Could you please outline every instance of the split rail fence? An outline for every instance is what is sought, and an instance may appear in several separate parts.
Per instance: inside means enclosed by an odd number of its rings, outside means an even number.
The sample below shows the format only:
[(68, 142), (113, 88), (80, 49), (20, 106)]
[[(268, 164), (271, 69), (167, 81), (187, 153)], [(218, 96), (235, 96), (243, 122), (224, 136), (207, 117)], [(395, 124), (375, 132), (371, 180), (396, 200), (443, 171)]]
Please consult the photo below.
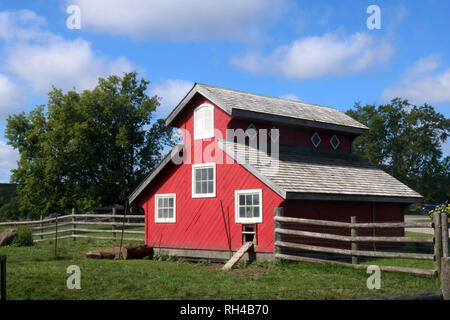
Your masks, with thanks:
[[(366, 269), (368, 265), (359, 264), (360, 257), (406, 259), (427, 260), (434, 261), (434, 268), (416, 268), (400, 266), (389, 266), (379, 265), (380, 270), (402, 272), (425, 275), (440, 276), (441, 272), (441, 259), (448, 257), (448, 233), (447, 216), (443, 214), (434, 214), (434, 222), (400, 222), (358, 223), (356, 217), (351, 217), (351, 222), (344, 222), (285, 217), (283, 213), (283, 208), (274, 208), (274, 253), (276, 258), (299, 261), (325, 263), (347, 266), (359, 269)], [(434, 237), (384, 236), (359, 236), (357, 232), (361, 229), (376, 229), (400, 228), (434, 228)], [(360, 243), (393, 243), (397, 244), (410, 243), (425, 244), (431, 253), (382, 251), (376, 250), (361, 250)], [(297, 230), (299, 226), (316, 226), (324, 228), (334, 227), (347, 229), (350, 236), (328, 233)], [(305, 239), (315, 239), (319, 243), (326, 241), (328, 246), (304, 244)], [(328, 256), (347, 257), (348, 262), (339, 261), (328, 259)], [(316, 255), (327, 255), (327, 258), (310, 257)], [(341, 249), (343, 243), (347, 243), (349, 249)], [(285, 241), (285, 235), (290, 237), (289, 241)], [(402, 249), (400, 244), (398, 249)]]
[(144, 242), (144, 232), (145, 220), (144, 215), (125, 215), (117, 214), (114, 208), (111, 214), (77, 214), (72, 209), (72, 214), (43, 219), (31, 221), (1, 222), (0, 226), (29, 226), (33, 231), (33, 241), (38, 242), (50, 240), (57, 240), (69, 238), (77, 239), (78, 238), (86, 238), (90, 239), (120, 241), (123, 232), (123, 241), (133, 241)]
[(2, 300), (6, 300), (6, 256), (2, 255), (0, 255), (0, 299)]

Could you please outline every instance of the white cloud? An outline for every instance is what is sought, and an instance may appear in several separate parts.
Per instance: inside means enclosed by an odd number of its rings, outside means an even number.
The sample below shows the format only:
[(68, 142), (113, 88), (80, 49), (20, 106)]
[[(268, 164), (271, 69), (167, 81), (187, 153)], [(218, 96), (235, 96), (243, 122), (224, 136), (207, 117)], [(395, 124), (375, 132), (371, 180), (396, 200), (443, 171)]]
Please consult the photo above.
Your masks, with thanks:
[(273, 74), (282, 76), (287, 78), (304, 79), (315, 78), (328, 75), (344, 76), (361, 72), (373, 66), (382, 64), (388, 61), (393, 54), (393, 50), (389, 43), (382, 41), (366, 33), (357, 33), (345, 38), (341, 37), (334, 33), (328, 33), (321, 36), (312, 36), (294, 41), (288, 45), (281, 46), (275, 49), (271, 54), (266, 57), (258, 53), (249, 53), (243, 57), (231, 60), (233, 64), (249, 72), (257, 74)]
[(7, 42), (26, 41), (38, 41), (47, 38), (52, 34), (45, 30), (46, 26), (47, 26), (45, 18), (40, 17), (30, 10), (20, 10), (18, 11), (6, 11), (0, 12), (0, 39)]
[(22, 111), (26, 98), (23, 93), (23, 89), (16, 84), (7, 76), (3, 74), (0, 74), (0, 119), (5, 119), (8, 115), (12, 113), (16, 113)]
[(164, 116), (168, 115), (188, 92), (192, 87), (194, 83), (190, 81), (175, 79), (177, 80), (166, 80), (155, 85), (156, 86), (151, 86), (150, 91), (152, 95), (156, 94), (157, 96), (161, 97), (159, 109), (158, 107), (157, 112), (158, 114)]
[(283, 94), (285, 95), (281, 95), (280, 98), (290, 100), (300, 101), (300, 99), (294, 94)]
[(261, 37), (260, 29), (268, 24), (271, 19), (277, 16), (283, 7), (285, 1), (257, 0), (216, 0), (212, 1), (198, 0), (126, 0), (67, 0), (66, 3), (80, 6), (81, 12), (81, 28), (104, 33), (125, 35), (140, 39), (154, 38), (155, 39), (184, 41), (189, 40), (216, 40), (221, 39), (247, 41)]
[(403, 74), (398, 82), (391, 87), (384, 90), (381, 97), (385, 100), (389, 100), (396, 97), (406, 98), (412, 102), (417, 104), (428, 103), (439, 103), (450, 102), (450, 67), (444, 70), (440, 69), (441, 65), (438, 56), (435, 55), (423, 58), (418, 61)]
[(97, 83), (98, 77), (102, 77), (112, 74), (120, 74), (123, 72), (132, 71), (132, 65), (126, 58), (120, 58), (109, 61), (107, 58), (97, 57), (94, 53), (89, 42), (81, 39), (71, 40), (65, 40), (58, 37), (48, 43), (35, 45), (33, 44), (24, 44), (15, 46), (9, 50), (8, 56), (6, 59), (6, 69), (10, 72), (30, 83), (33, 90), (36, 93), (44, 94), (50, 90), (52, 85), (67, 90), (76, 87), (77, 90), (92, 89)]
[(99, 77), (104, 77), (110, 74), (119, 74), (133, 69), (132, 63), (123, 57), (112, 59), (95, 53), (90, 43), (83, 39), (68, 40), (47, 30), (46, 22), (44, 18), (37, 16), (33, 11), (24, 10), (12, 12), (0, 12), (0, 40), (4, 40), (6, 56), (3, 60), (2, 69), (28, 84), (34, 93), (44, 94), (51, 90), (52, 85), (67, 90), (76, 87), (77, 90), (90, 89), (95, 86)]
[(17, 167), (17, 163), (16, 163), (19, 159), (19, 154), (15, 149), (10, 146), (6, 144), (6, 142), (0, 140), (0, 182), (9, 182), (9, 171)]

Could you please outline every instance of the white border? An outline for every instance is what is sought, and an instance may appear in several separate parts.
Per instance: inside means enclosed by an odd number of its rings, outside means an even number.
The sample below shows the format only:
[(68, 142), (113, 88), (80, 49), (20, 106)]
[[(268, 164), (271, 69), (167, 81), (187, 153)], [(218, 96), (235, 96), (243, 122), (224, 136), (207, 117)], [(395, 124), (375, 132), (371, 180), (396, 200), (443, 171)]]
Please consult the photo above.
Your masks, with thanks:
[[(240, 223), (244, 224), (251, 223), (262, 223), (263, 221), (262, 217), (263, 209), (262, 189), (253, 189), (251, 190), (235, 190), (235, 223)], [(260, 213), (258, 218), (240, 218), (239, 216), (239, 212), (238, 195), (243, 194), (247, 194), (250, 193), (258, 193), (260, 198)]]
[[(209, 198), (216, 197), (216, 188), (217, 182), (216, 167), (216, 163), (202, 163), (200, 164), (196, 164), (192, 165), (192, 169), (191, 173), (192, 177), (191, 182), (192, 180), (192, 198)], [(213, 193), (203, 194), (196, 194), (195, 191), (195, 169), (199, 168), (203, 168), (204, 167), (213, 167), (214, 180), (213, 187)]]
[[(155, 212), (154, 210), (155, 223), (176, 223), (176, 194), (174, 193), (172, 194), (155, 194)], [(173, 197), (174, 199), (174, 217), (172, 218), (165, 218), (167, 219), (162, 218), (158, 218), (157, 211), (158, 213), (158, 199), (164, 197)]]
[[(214, 133), (215, 129), (214, 122), (214, 106), (211, 104), (207, 103), (203, 103), (196, 108), (194, 110), (194, 114), (193, 112), (194, 118), (194, 140), (198, 140), (205, 139), (214, 138)], [(211, 109), (212, 111), (212, 127), (211, 132), (207, 132), (206, 134), (205, 132), (196, 135), (196, 119), (195, 114), (199, 109), (207, 107)]]

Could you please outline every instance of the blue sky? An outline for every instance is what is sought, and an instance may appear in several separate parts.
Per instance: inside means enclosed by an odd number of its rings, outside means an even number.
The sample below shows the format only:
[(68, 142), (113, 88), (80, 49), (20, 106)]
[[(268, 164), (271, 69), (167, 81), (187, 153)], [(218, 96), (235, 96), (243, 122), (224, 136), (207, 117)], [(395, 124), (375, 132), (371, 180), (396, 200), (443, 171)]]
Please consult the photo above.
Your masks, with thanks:
[[(93, 88), (99, 76), (135, 70), (152, 83), (149, 92), (161, 96), (162, 103), (157, 115), (163, 118), (195, 82), (204, 83), (279, 97), (284, 97), (334, 107), (344, 111), (352, 107), (356, 101), (373, 104), (387, 103), (394, 96), (406, 97), (415, 104), (429, 103), (448, 118), (450, 111), (450, 1), (405, 1), (319, 0), (315, 1), (269, 0), (170, 0), (135, 0), (123, 1), (101, 0), (61, 0), (13, 1), (3, 0), (0, 6), (0, 182), (6, 182), (19, 155), (5, 143), (4, 132), (7, 115), (31, 109), (46, 102), (46, 94), (52, 85), (67, 90), (74, 87), (79, 90)], [(369, 5), (377, 5), (380, 9), (381, 29), (368, 29), (367, 20), (371, 15), (366, 12)], [(69, 29), (66, 22), (70, 15), (66, 11), (71, 4), (80, 9), (80, 29)], [(444, 145), (445, 155), (450, 154), (450, 142)]]

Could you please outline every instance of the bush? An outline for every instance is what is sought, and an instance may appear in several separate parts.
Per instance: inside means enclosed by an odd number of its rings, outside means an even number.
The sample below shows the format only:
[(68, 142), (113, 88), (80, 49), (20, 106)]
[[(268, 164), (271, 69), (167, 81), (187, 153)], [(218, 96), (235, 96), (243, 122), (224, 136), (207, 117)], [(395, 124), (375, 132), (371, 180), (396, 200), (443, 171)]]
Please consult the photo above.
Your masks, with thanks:
[(33, 232), (31, 228), (29, 227), (18, 227), (16, 230), (16, 236), (14, 239), (13, 244), (17, 246), (32, 246), (34, 245), (32, 233)]
[(449, 218), (450, 216), (450, 204), (444, 205), (446, 204), (439, 206), (438, 206), (434, 209), (429, 212), (429, 215), (432, 220), (433, 220), (433, 214), (439, 212), (446, 213)]
[(169, 261), (169, 256), (161, 253), (162, 252), (155, 252), (153, 256), (153, 259), (151, 260), (160, 261)]

